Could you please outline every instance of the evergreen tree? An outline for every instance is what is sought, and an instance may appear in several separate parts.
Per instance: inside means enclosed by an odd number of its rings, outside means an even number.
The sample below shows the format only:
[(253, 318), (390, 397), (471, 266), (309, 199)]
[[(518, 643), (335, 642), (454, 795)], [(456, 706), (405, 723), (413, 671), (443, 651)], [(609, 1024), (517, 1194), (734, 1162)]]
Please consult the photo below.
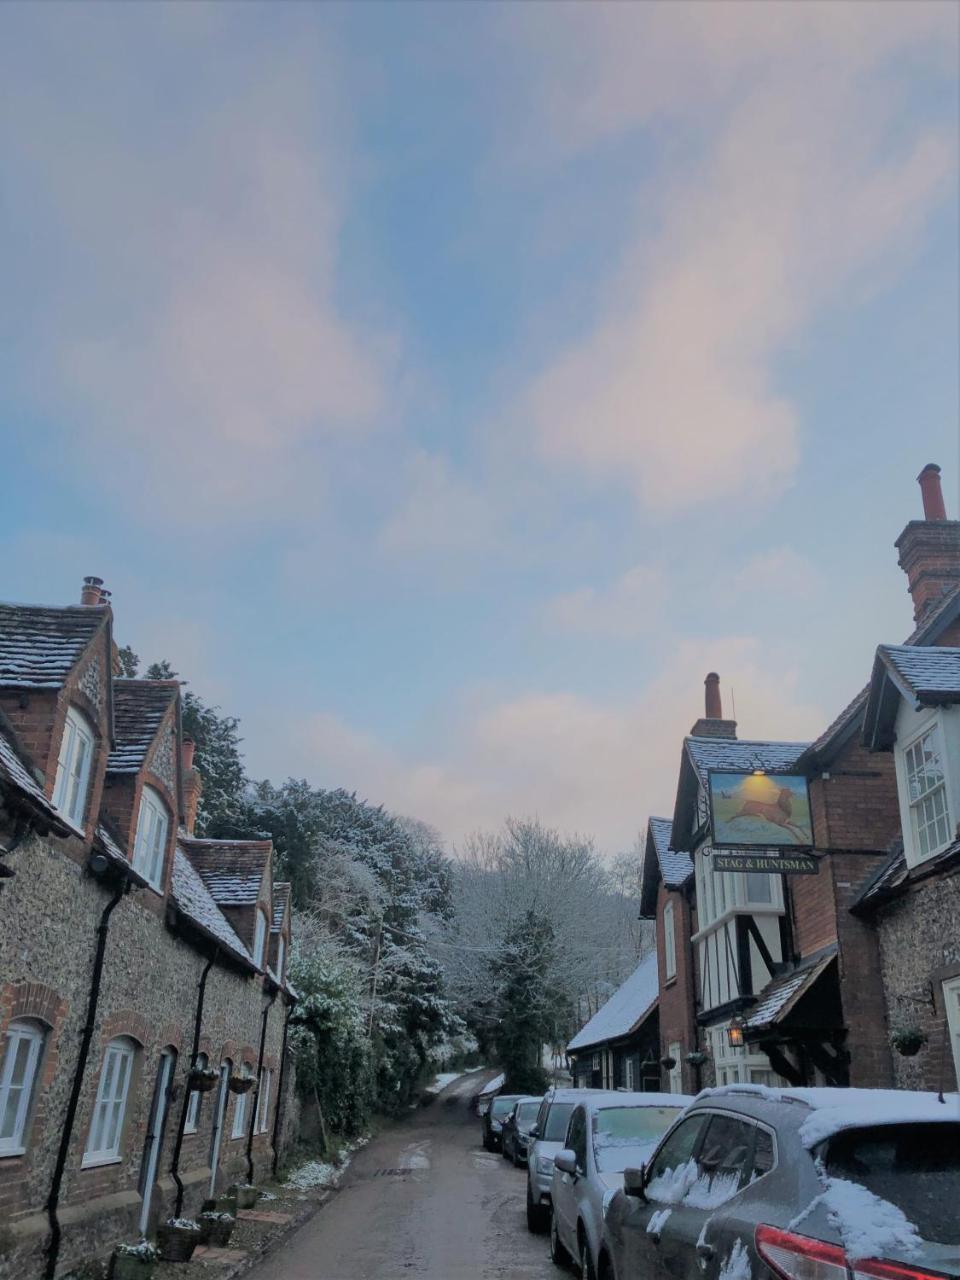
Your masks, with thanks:
[(549, 1081), (542, 1065), (542, 1045), (555, 1042), (559, 1009), (557, 997), (549, 981), (555, 960), (555, 937), (553, 927), (548, 917), (529, 908), (508, 932), (492, 967), (496, 993), (497, 1028), (496, 1037), (500, 1063), (506, 1076), (505, 1092), (542, 1093)]
[(118, 649), (117, 656), (119, 663), (121, 676), (125, 678), (136, 678), (139, 669), (140, 659), (131, 646), (127, 645)]

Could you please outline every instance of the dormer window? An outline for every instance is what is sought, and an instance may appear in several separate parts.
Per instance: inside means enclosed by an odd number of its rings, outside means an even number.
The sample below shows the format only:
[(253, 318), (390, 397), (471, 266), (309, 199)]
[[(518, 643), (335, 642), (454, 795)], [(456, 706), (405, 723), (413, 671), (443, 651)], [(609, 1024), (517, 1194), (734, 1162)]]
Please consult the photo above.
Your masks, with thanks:
[(56, 778), (53, 795), (53, 804), (76, 829), (82, 830), (89, 786), (91, 764), (95, 743), (94, 733), (89, 723), (81, 713), (71, 706), (67, 711), (58, 761)]
[(134, 849), (133, 867), (158, 891), (162, 889), (164, 858), (169, 828), (169, 818), (167, 808), (159, 793), (149, 786), (143, 786)]
[(943, 762), (940, 727), (936, 721), (902, 749), (902, 772), (906, 802), (909, 813), (909, 832), (904, 831), (912, 848), (913, 857), (908, 861), (919, 862), (933, 856), (949, 844), (951, 831), (946, 780)]
[(263, 968), (265, 945), (267, 933), (266, 918), (262, 910), (258, 908), (256, 914), (255, 930), (253, 952), (253, 961), (257, 968)]

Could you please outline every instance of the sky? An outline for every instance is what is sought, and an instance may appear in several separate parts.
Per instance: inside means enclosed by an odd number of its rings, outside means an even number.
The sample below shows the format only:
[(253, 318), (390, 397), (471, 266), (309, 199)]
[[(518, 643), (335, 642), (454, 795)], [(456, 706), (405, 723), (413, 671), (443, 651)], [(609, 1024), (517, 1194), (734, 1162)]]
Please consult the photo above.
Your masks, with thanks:
[(806, 740), (817, 735), (867, 679), (875, 645), (907, 636), (913, 615), (892, 542), (921, 506), (916, 476), (927, 461), (941, 463), (949, 516), (960, 516), (957, 5), (940, 2), (428, 4), (3, 4), (0, 25), (0, 598), (75, 604), (84, 574), (100, 574), (113, 593), (116, 637), (148, 661), (165, 656), (200, 695), (241, 718), (249, 774), (342, 787), (436, 825), (454, 851), (471, 832), (519, 815), (592, 836), (605, 855), (629, 848), (651, 813), (671, 814), (682, 737), (703, 709), (703, 676), (714, 669), (741, 737)]

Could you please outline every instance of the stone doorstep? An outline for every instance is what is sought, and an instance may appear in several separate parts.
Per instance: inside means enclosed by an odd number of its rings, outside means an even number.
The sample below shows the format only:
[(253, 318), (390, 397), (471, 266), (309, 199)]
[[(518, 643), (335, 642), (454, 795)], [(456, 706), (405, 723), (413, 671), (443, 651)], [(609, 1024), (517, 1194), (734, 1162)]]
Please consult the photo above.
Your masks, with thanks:
[(257, 1222), (280, 1225), (286, 1224), (292, 1221), (294, 1215), (277, 1212), (250, 1210), (238, 1210), (236, 1216), (238, 1220)]
[(246, 1259), (247, 1255), (246, 1251), (242, 1250), (200, 1245), (195, 1248), (192, 1258), (203, 1262), (218, 1263), (225, 1265), (239, 1263)]

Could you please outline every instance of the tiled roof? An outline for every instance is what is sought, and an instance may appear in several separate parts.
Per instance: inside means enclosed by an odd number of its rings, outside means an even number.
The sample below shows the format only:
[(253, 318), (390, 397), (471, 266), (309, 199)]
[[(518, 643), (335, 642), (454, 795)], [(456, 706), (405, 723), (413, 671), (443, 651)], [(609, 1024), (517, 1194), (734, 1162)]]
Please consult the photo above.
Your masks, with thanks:
[(939, 626), (949, 622), (951, 613), (960, 615), (960, 582), (944, 595), (938, 603), (916, 627), (904, 643), (908, 645), (920, 645), (925, 643), (936, 631)]
[(694, 863), (689, 854), (675, 851), (670, 847), (672, 820), (651, 816), (649, 823), (662, 879), (667, 888), (679, 888), (694, 874)]
[(60, 608), (0, 603), (0, 687), (57, 688), (64, 683), (70, 671), (104, 621), (105, 610), (98, 607), (70, 607)]
[(233, 955), (253, 966), (252, 957), (232, 927), (223, 915), (201, 876), (191, 863), (191, 860), (179, 846), (175, 851), (171, 888), (172, 897), (179, 910)]
[(108, 829), (102, 823), (97, 826), (95, 835), (98, 844), (110, 859), (116, 864), (129, 869), (130, 862), (120, 845)]
[(0, 781), (12, 786), (25, 795), (34, 805), (61, 822), (63, 821), (46, 797), (43, 789), (27, 766), (19, 751), (12, 730), (8, 732), (0, 722)]
[(790, 1010), (805, 993), (810, 990), (834, 959), (836, 949), (832, 948), (830, 953), (811, 965), (774, 978), (760, 994), (759, 1001), (746, 1019), (746, 1026), (751, 1029), (761, 1029), (775, 1024), (788, 1014)]
[(827, 728), (807, 749), (803, 756), (813, 757), (830, 746), (836, 737), (859, 722), (862, 716), (869, 692), (869, 686), (867, 684), (843, 710)]
[(273, 886), (273, 903), (274, 911), (273, 916), (272, 931), (277, 932), (281, 929), (287, 904), (290, 897), (291, 886), (289, 882), (275, 882)]
[(960, 696), (960, 648), (880, 645), (876, 653), (888, 669), (894, 671), (919, 701), (929, 700), (939, 702)]
[(710, 769), (748, 770), (758, 767), (777, 772), (782, 772), (792, 769), (809, 744), (803, 743), (769, 742), (719, 738), (699, 738), (690, 736), (685, 739), (685, 747), (703, 786), (707, 787), (707, 776)]
[(167, 711), (178, 693), (179, 685), (174, 681), (153, 681), (130, 679), (115, 679), (113, 683), (114, 695), (114, 746), (108, 757), (107, 768), (109, 772), (137, 772), (143, 764), (147, 752)]
[(889, 898), (897, 896), (898, 892), (907, 881), (936, 874), (948, 864), (953, 865), (960, 854), (960, 839), (954, 841), (938, 854), (912, 869), (907, 866), (902, 840), (897, 841), (889, 857), (865, 882), (851, 906), (851, 911), (858, 912), (862, 907), (867, 909), (877, 906)]
[(182, 846), (192, 865), (202, 879), (214, 901), (220, 906), (237, 906), (252, 905), (257, 902), (264, 874), (272, 849), (271, 841), (202, 840), (189, 837), (181, 837)]
[(657, 957), (655, 950), (645, 957), (634, 971), (568, 1044), (567, 1051), (576, 1051), (628, 1035), (651, 1010), (657, 1001), (659, 992)]

